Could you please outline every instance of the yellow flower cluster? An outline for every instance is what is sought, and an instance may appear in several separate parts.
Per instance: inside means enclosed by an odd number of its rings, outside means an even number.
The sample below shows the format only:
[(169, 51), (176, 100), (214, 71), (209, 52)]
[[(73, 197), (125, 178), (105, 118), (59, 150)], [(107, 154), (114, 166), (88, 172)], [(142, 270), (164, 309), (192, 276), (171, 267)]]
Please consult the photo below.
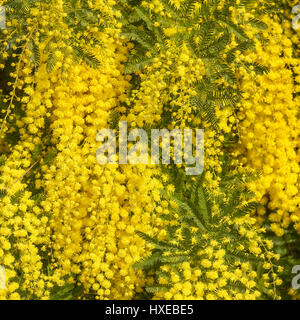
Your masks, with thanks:
[[(27, 184), (20, 179), (28, 173), (30, 167), (33, 171), (32, 154), (36, 146), (41, 143), (42, 132), (40, 130), (44, 125), (44, 117), (47, 110), (52, 105), (41, 104), (41, 96), (44, 95), (50, 101), (51, 96), (48, 92), (50, 85), (45, 67), (40, 69), (32, 77), (29, 62), (30, 57), (29, 52), (25, 49), (23, 62), (27, 63), (20, 73), (19, 80), (24, 88), (24, 95), (21, 101), (26, 109), (26, 116), (21, 121), (17, 119), (16, 123), (19, 129), (21, 143), (15, 146), (1, 171), (1, 180), (0, 189), (8, 191), (6, 196), (0, 200), (1, 205), (0, 226), (1, 239), (0, 264), (5, 267), (7, 276), (7, 290), (0, 290), (0, 298), (17, 299), (21, 298), (18, 292), (25, 292), (25, 297), (49, 298), (47, 273), (44, 272), (45, 264), (48, 260), (47, 251), (50, 239), (49, 219), (47, 215), (35, 201), (31, 192), (27, 191)], [(37, 84), (35, 90), (31, 87), (33, 83)], [(41, 174), (36, 172), (37, 182)], [(11, 134), (15, 133), (10, 129)]]
[[(165, 106), (165, 111), (170, 111), (173, 120), (172, 125), (176, 127), (184, 128), (185, 124), (191, 122), (192, 107), (189, 99), (197, 94), (193, 87), (193, 83), (201, 80), (205, 72), (202, 60), (194, 58), (186, 45), (181, 48), (177, 48), (174, 42), (168, 41), (168, 49), (166, 52), (162, 51), (160, 55), (153, 58), (153, 63), (140, 73), (141, 83), (141, 87), (137, 90), (133, 92), (133, 96), (128, 102), (129, 106), (132, 102), (134, 105), (128, 118), (132, 125), (137, 125), (141, 127), (145, 124), (152, 124), (161, 120), (161, 115)], [(162, 50), (157, 42), (156, 46), (158, 51)], [(147, 52), (150, 59), (151, 57), (151, 52)]]
[[(220, 159), (223, 155), (222, 145), (225, 139), (224, 135), (232, 132), (235, 122), (234, 112), (230, 104), (225, 106), (216, 102), (212, 107), (215, 112), (215, 119), (218, 124), (218, 128), (214, 127), (207, 117), (207, 112), (199, 104), (199, 96), (193, 104), (193, 99), (198, 95), (197, 86), (203, 79), (207, 72), (204, 61), (196, 57), (190, 46), (184, 41), (179, 45), (175, 35), (184, 35), (189, 34), (198, 29), (197, 24), (187, 27), (173, 16), (172, 27), (164, 27), (155, 16), (150, 15), (154, 26), (161, 29), (167, 38), (162, 44), (158, 38), (154, 46), (155, 50), (145, 53), (150, 62), (137, 73), (141, 81), (140, 85), (137, 90), (132, 90), (131, 95), (126, 101), (131, 111), (125, 119), (134, 127), (152, 126), (156, 123), (163, 122), (168, 119), (166, 124), (169, 130), (176, 128), (183, 129), (189, 127), (205, 129), (205, 169), (208, 173), (207, 183), (212, 192), (218, 192), (218, 178), (215, 173), (219, 173), (221, 169)], [(166, 19), (172, 17), (164, 1), (142, 1), (142, 7), (153, 12)], [(186, 1), (170, 1), (171, 5), (178, 9)], [(195, 3), (193, 11), (189, 14), (193, 15), (197, 13), (200, 5)], [(206, 93), (202, 92), (200, 99), (201, 103), (205, 102)], [(219, 82), (228, 85), (223, 77)], [(196, 45), (200, 40), (196, 37), (193, 41)], [(212, 66), (208, 73), (216, 72)], [(182, 18), (187, 21), (190, 17), (186, 16)]]
[[(9, 192), (1, 201), (1, 241), (0, 262), (7, 270), (7, 289), (1, 291), (1, 298), (20, 298), (17, 292), (24, 292), (21, 298), (33, 297), (48, 299), (53, 285), (63, 286), (66, 280), (71, 283), (78, 282), (84, 286), (84, 293), (99, 299), (113, 299), (130, 298), (143, 287), (145, 281), (141, 273), (133, 271), (131, 266), (147, 252), (148, 245), (134, 233), (137, 229), (149, 233), (156, 232), (159, 224), (153, 214), (156, 202), (160, 200), (159, 190), (161, 183), (153, 177), (158, 171), (144, 166), (100, 166), (96, 160), (96, 136), (98, 130), (109, 127), (109, 111), (118, 108), (125, 100), (130, 78), (123, 76), (123, 63), (126, 59), (127, 48), (118, 35), (119, 25), (101, 32), (97, 30), (93, 31), (100, 44), (92, 49), (95, 55), (102, 62), (98, 69), (94, 69), (81, 62), (75, 62), (71, 55), (65, 56), (65, 52), (70, 53), (72, 49), (63, 47), (72, 30), (63, 31), (64, 3), (60, 0), (53, 6), (45, 6), (43, 11), (33, 9), (31, 22), (33, 26), (42, 18), (46, 22), (50, 35), (57, 38), (51, 46), (57, 61), (53, 69), (49, 73), (49, 55), (45, 50), (47, 43), (35, 39), (40, 52), (40, 64), (33, 77), (28, 50), (24, 49), (26, 67), (21, 59), (23, 70), (18, 77), (24, 87), (24, 96), (21, 100), (24, 117), (15, 119), (20, 135), (20, 143), (15, 146), (3, 169), (1, 188)], [(35, 145), (40, 145), (42, 149), (39, 170), (35, 172), (33, 185), (36, 190), (43, 190), (45, 198), (37, 204), (26, 189), (27, 185), (16, 180), (31, 172), (27, 170), (32, 165)], [(53, 148), (58, 152), (55, 161), (49, 166), (44, 159)], [(113, 5), (113, 1), (96, 1), (94, 5), (100, 9), (105, 6), (105, 13)], [(24, 189), (17, 204), (10, 196)], [(7, 134), (8, 127), (6, 122), (3, 132)], [(56, 32), (50, 29), (56, 22)], [(54, 12), (56, 19), (53, 23)]]
[[(283, 269), (279, 266), (275, 266), (273, 262), (279, 259), (279, 255), (272, 252), (273, 243), (269, 240), (265, 240), (263, 236), (265, 229), (256, 227), (256, 219), (248, 215), (241, 217), (232, 219), (228, 217), (223, 218), (208, 231), (201, 231), (201, 244), (197, 228), (191, 230), (193, 244), (199, 243), (199, 249), (194, 259), (179, 263), (161, 265), (160, 275), (158, 281), (160, 285), (169, 285), (171, 289), (165, 290), (159, 290), (155, 295), (155, 299), (194, 300), (214, 300), (218, 299), (233, 300), (254, 300), (261, 297), (260, 286), (266, 288), (265, 293), (275, 299), (280, 299), (276, 292), (276, 287), (282, 283), (282, 280), (278, 278), (277, 272)], [(186, 226), (181, 225), (176, 234), (176, 238), (171, 241), (173, 245), (179, 245), (179, 241), (184, 239), (182, 233)], [(167, 259), (170, 255), (176, 262), (176, 251), (166, 251), (163, 258)], [(252, 255), (260, 261), (254, 264), (250, 263), (246, 258)], [(234, 239), (233, 230), (238, 230), (239, 243)], [(213, 215), (219, 215), (222, 209), (215, 206)], [(221, 229), (225, 229), (228, 235), (221, 235)], [(171, 208), (177, 205), (171, 202)], [(186, 255), (192, 254), (187, 250)], [(179, 256), (184, 254), (180, 251)], [(173, 226), (175, 222), (170, 222)], [(257, 269), (258, 264), (261, 266)]]
[[(95, 139), (98, 130), (108, 127), (109, 110), (119, 105), (128, 83), (117, 70), (122, 70), (121, 62), (124, 57), (120, 52), (116, 57), (115, 50), (120, 44), (107, 37), (109, 44), (106, 58), (109, 63), (96, 70), (82, 65), (72, 66), (66, 83), (54, 83), (53, 94), (52, 143), (56, 146), (59, 152), (50, 168), (45, 168), (43, 184), (46, 192), (46, 199), (42, 204), (45, 211), (54, 214), (50, 225), (53, 232), (54, 277), (59, 279), (68, 274), (77, 275), (79, 280), (88, 292), (92, 291), (99, 298), (131, 298), (136, 289), (143, 285), (143, 278), (131, 270), (131, 265), (141, 258), (146, 248), (142, 241), (134, 233), (136, 229), (151, 231), (151, 226), (155, 220), (152, 215), (155, 205), (155, 201), (159, 201), (158, 181), (152, 178), (154, 171), (145, 167), (128, 166), (120, 167), (116, 165), (100, 166), (95, 159), (97, 147)], [(105, 56), (102, 50), (102, 62)], [(110, 66), (113, 61), (114, 67)]]
[(28, 150), (22, 148), (17, 148), (14, 152), (14, 158), (7, 161), (5, 167), (2, 168), (1, 177), (2, 182), (0, 188), (7, 187), (9, 188), (6, 196), (0, 201), (1, 207), (0, 226), (0, 241), (1, 245), (0, 254), (0, 263), (6, 270), (6, 290), (0, 290), (0, 299), (20, 299), (19, 291), (27, 292), (22, 298), (36, 297), (41, 298), (50, 296), (45, 285), (47, 278), (43, 271), (44, 267), (44, 260), (46, 258), (46, 246), (49, 242), (49, 238), (50, 230), (48, 224), (48, 218), (42, 214), (41, 210), (31, 198), (32, 194), (26, 190), (26, 184), (18, 182), (13, 185), (13, 180), (19, 178), (25, 171), (25, 169), (15, 169), (29, 166), (28, 155)]
[(263, 45), (255, 39), (255, 51), (239, 58), (249, 63), (256, 63), (269, 67), (269, 73), (262, 75), (257, 75), (248, 70), (241, 70), (240, 79), (241, 88), (244, 93), (239, 112), (239, 129), (240, 141), (235, 154), (240, 157), (242, 163), (262, 173), (261, 178), (250, 185), (262, 205), (257, 211), (259, 222), (268, 210), (272, 229), (278, 236), (282, 236), (286, 227), (292, 222), (300, 234), (300, 215), (299, 206), (300, 202), (299, 185), (299, 156), (296, 151), (299, 145), (299, 121), (297, 117), (299, 98), (295, 96), (299, 91), (299, 86), (294, 84), (294, 77), (298, 78), (300, 69), (298, 60), (292, 57), (292, 41), (286, 33), (285, 26), (281, 26), (280, 21), (266, 17), (265, 22), (269, 28), (262, 34), (267, 39), (267, 44)]

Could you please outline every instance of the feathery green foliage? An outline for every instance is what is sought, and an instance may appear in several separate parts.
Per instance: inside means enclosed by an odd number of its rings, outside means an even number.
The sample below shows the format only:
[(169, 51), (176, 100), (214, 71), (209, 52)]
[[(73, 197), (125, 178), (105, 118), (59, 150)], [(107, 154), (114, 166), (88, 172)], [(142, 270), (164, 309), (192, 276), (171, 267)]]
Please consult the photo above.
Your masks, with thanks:
[[(254, 1), (244, 1), (226, 0), (221, 9), (218, 1), (212, 0), (199, 3), (199, 1), (184, 1), (179, 9), (171, 5), (169, 1), (161, 1), (166, 14), (162, 15), (145, 7), (141, 4), (137, 6), (136, 2), (124, 1), (119, 1), (118, 8), (122, 11), (123, 35), (134, 44), (134, 48), (125, 66), (125, 73), (134, 74), (152, 65), (154, 59), (162, 53), (168, 52), (168, 46), (170, 41), (174, 42), (176, 47), (180, 48), (184, 45), (188, 46), (195, 57), (203, 61), (205, 68), (205, 76), (201, 82), (193, 84), (197, 92), (197, 96), (191, 97), (191, 104), (194, 108), (193, 115), (205, 119), (216, 131), (218, 127), (218, 122), (215, 112), (216, 107), (224, 108), (229, 107), (235, 110), (241, 97), (241, 92), (233, 87), (238, 83), (237, 70), (242, 67), (248, 70), (254, 70), (258, 75), (269, 71), (265, 66), (240, 62), (236, 58), (237, 50), (241, 53), (254, 48), (254, 42), (246, 34), (243, 27), (249, 24), (258, 29), (265, 30), (266, 26), (260, 19), (260, 13)], [(243, 8), (249, 11), (258, 10), (257, 18), (248, 20), (240, 15), (237, 20), (233, 17), (231, 8)], [(173, 35), (167, 36), (164, 31), (169, 28), (178, 30)], [(234, 36), (236, 46), (228, 51), (228, 47)], [(228, 83), (224, 85), (224, 79)]]
[[(228, 271), (233, 271), (243, 263), (247, 262), (251, 264), (251, 269), (259, 274), (258, 270), (265, 262), (265, 257), (251, 249), (252, 234), (249, 239), (247, 232), (255, 233), (258, 229), (250, 215), (258, 204), (252, 200), (253, 195), (248, 190), (245, 182), (257, 178), (252, 173), (241, 175), (230, 170), (228, 160), (224, 162), (220, 185), (221, 192), (217, 195), (211, 194), (205, 186), (204, 174), (194, 179), (188, 191), (172, 194), (162, 192), (169, 201), (169, 214), (162, 214), (161, 218), (165, 221), (167, 234), (165, 240), (159, 240), (141, 232), (137, 234), (153, 246), (152, 254), (136, 263), (134, 267), (138, 269), (143, 269), (149, 276), (154, 275), (154, 284), (145, 289), (150, 294), (168, 291), (174, 284), (171, 279), (171, 274), (175, 272), (180, 278), (182, 284), (185, 280), (184, 272), (182, 268), (182, 263), (189, 263), (192, 268), (204, 269), (201, 264), (202, 259), (207, 257), (206, 250), (212, 245), (224, 251), (224, 262)], [(246, 292), (246, 286), (238, 280), (229, 280), (224, 289), (240, 292)], [(197, 281), (209, 282), (205, 277), (205, 271)], [(264, 247), (262, 239), (258, 237), (256, 240), (261, 241), (261, 253)], [(258, 277), (257, 282), (259, 287), (262, 279)]]
[[(56, 34), (55, 29), (55, 23), (61, 23), (62, 20), (68, 27), (74, 29), (73, 36), (67, 39), (64, 48), (60, 47), (59, 49), (64, 50), (64, 55), (63, 62), (71, 52), (67, 49), (69, 45), (72, 49), (72, 55), (78, 61), (85, 61), (90, 67), (98, 67), (100, 63), (96, 58), (92, 52), (93, 46), (99, 42), (86, 27), (97, 26), (99, 30), (105, 27), (108, 22), (107, 17), (100, 10), (92, 8), (87, 0), (72, 0), (64, 3), (64, 7), (65, 16), (58, 15), (54, 18), (53, 25), (47, 26), (47, 29), (43, 28), (43, 21), (38, 21), (34, 30), (28, 28), (28, 19), (32, 20), (32, 9), (43, 10), (45, 5), (50, 3), (52, 0), (41, 1), (39, 0), (8, 0), (5, 4), (6, 12), (9, 20), (17, 19), (18, 23), (18, 32), (12, 37), (8, 43), (8, 51), (12, 50), (12, 45), (27, 47), (32, 53), (31, 61), (33, 67), (38, 67), (40, 63), (40, 57), (41, 53), (38, 49), (38, 43), (47, 39), (47, 44), (44, 49), (43, 54), (48, 55), (47, 64), (47, 71), (51, 72), (57, 64), (58, 60), (55, 54), (56, 47), (60, 34)], [(86, 34), (78, 39), (76, 36), (79, 32)], [(9, 32), (13, 30), (14, 25), (7, 28)], [(22, 49), (20, 49), (18, 54), (22, 54)], [(101, 17), (101, 24), (99, 24), (99, 17)], [(17, 39), (22, 39), (21, 42), (17, 42)]]

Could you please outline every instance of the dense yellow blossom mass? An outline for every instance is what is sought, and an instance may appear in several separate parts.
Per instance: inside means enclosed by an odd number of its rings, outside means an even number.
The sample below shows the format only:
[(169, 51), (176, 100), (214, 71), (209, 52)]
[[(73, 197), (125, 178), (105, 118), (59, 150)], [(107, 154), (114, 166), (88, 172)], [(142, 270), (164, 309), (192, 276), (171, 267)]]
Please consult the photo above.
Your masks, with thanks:
[(292, 40), (288, 38), (279, 22), (266, 17), (265, 22), (269, 27), (264, 36), (270, 41), (264, 46), (257, 41), (255, 52), (240, 58), (250, 62), (256, 62), (268, 66), (269, 72), (261, 77), (245, 71), (241, 74), (241, 87), (244, 93), (239, 114), (239, 131), (240, 137), (239, 146), (236, 153), (240, 156), (243, 163), (257, 170), (262, 172), (262, 177), (251, 186), (262, 205), (257, 211), (259, 219), (269, 211), (269, 218), (272, 223), (271, 228), (278, 236), (282, 236), (290, 223), (294, 223), (296, 230), (300, 232), (300, 215), (299, 207), (300, 203), (299, 184), (299, 155), (296, 154), (299, 141), (299, 119), (297, 115), (299, 111), (299, 98), (297, 94), (299, 90), (298, 80), (299, 74), (299, 60), (292, 57)]
[[(3, 189), (12, 187), (2, 201), (3, 214), (1, 217), (2, 245), (1, 265), (8, 269), (8, 291), (3, 295), (13, 299), (19, 297), (16, 291), (20, 284), (9, 280), (16, 276), (16, 272), (24, 272), (21, 289), (40, 298), (49, 298), (49, 289), (55, 284), (64, 285), (66, 277), (70, 283), (76, 275), (88, 292), (93, 292), (94, 297), (103, 299), (131, 298), (136, 290), (140, 290), (145, 280), (140, 275), (132, 270), (131, 265), (142, 257), (147, 247), (142, 239), (134, 234), (136, 229), (151, 232), (155, 231), (158, 225), (152, 213), (156, 203), (160, 198), (158, 191), (161, 182), (153, 178), (155, 170), (141, 166), (122, 167), (116, 166), (102, 167), (98, 165), (95, 157), (97, 148), (95, 138), (98, 130), (109, 125), (109, 111), (119, 106), (126, 96), (126, 91), (129, 87), (128, 78), (122, 75), (123, 63), (126, 58), (127, 48), (120, 39), (116, 38), (116, 29), (96, 34), (101, 44), (101, 49), (92, 49), (101, 60), (101, 66), (95, 70), (83, 63), (74, 63), (70, 58), (66, 81), (61, 79), (62, 66), (58, 65), (51, 73), (47, 72), (47, 56), (42, 56), (40, 65), (34, 76), (30, 78), (31, 68), (22, 72), (25, 95), (22, 99), (25, 116), (17, 124), (21, 136), (19, 144), (15, 146), (3, 169), (2, 179)], [(45, 199), (40, 202), (40, 207), (35, 206), (30, 193), (26, 191), (17, 204), (13, 204), (9, 196), (15, 192), (25, 190), (26, 186), (20, 182), (14, 183), (14, 179), (19, 178), (30, 165), (33, 160), (32, 153), (37, 144), (42, 144), (42, 131), (49, 124), (51, 137), (48, 141), (49, 146), (55, 146), (58, 153), (50, 166), (44, 165), (43, 157), (47, 156), (47, 146), (43, 145), (42, 150), (40, 172), (36, 174), (34, 183), (36, 188), (45, 190)], [(44, 273), (41, 256), (47, 248), (50, 265)], [(14, 239), (10, 243), (12, 233), (17, 240), (26, 238), (26, 242), (20, 243)], [(54, 54), (60, 59), (61, 55), (59, 50)], [(19, 256), (17, 265), (13, 253)], [(46, 44), (40, 43), (41, 53)], [(35, 12), (37, 18), (40, 12)]]
[[(6, 7), (6, 26), (0, 33), (0, 266), (5, 268), (6, 288), (0, 288), (0, 299), (139, 299), (143, 298), (184, 300), (189, 299), (282, 299), (280, 288), (284, 281), (286, 293), (297, 299), (297, 294), (281, 274), (284, 269), (276, 244), (282, 237), (289, 248), (299, 240), (300, 230), (299, 185), (300, 161), (299, 118), (300, 67), (299, 62), (299, 34), (291, 29), (290, 22), (280, 19), (290, 8), (286, 1), (270, 5), (265, 0), (247, 4), (238, 0), (226, 1), (146, 0), (137, 5), (125, 0), (34, 1), (18, 2), (3, 0), (0, 5)], [(127, 121), (130, 128), (205, 129), (205, 167), (200, 179), (183, 176), (184, 165), (173, 166), (98, 164), (96, 154), (99, 144), (95, 139), (99, 130), (109, 128), (116, 130), (118, 120)], [(292, 264), (300, 261), (293, 250)], [(291, 233), (295, 238), (286, 240)]]

